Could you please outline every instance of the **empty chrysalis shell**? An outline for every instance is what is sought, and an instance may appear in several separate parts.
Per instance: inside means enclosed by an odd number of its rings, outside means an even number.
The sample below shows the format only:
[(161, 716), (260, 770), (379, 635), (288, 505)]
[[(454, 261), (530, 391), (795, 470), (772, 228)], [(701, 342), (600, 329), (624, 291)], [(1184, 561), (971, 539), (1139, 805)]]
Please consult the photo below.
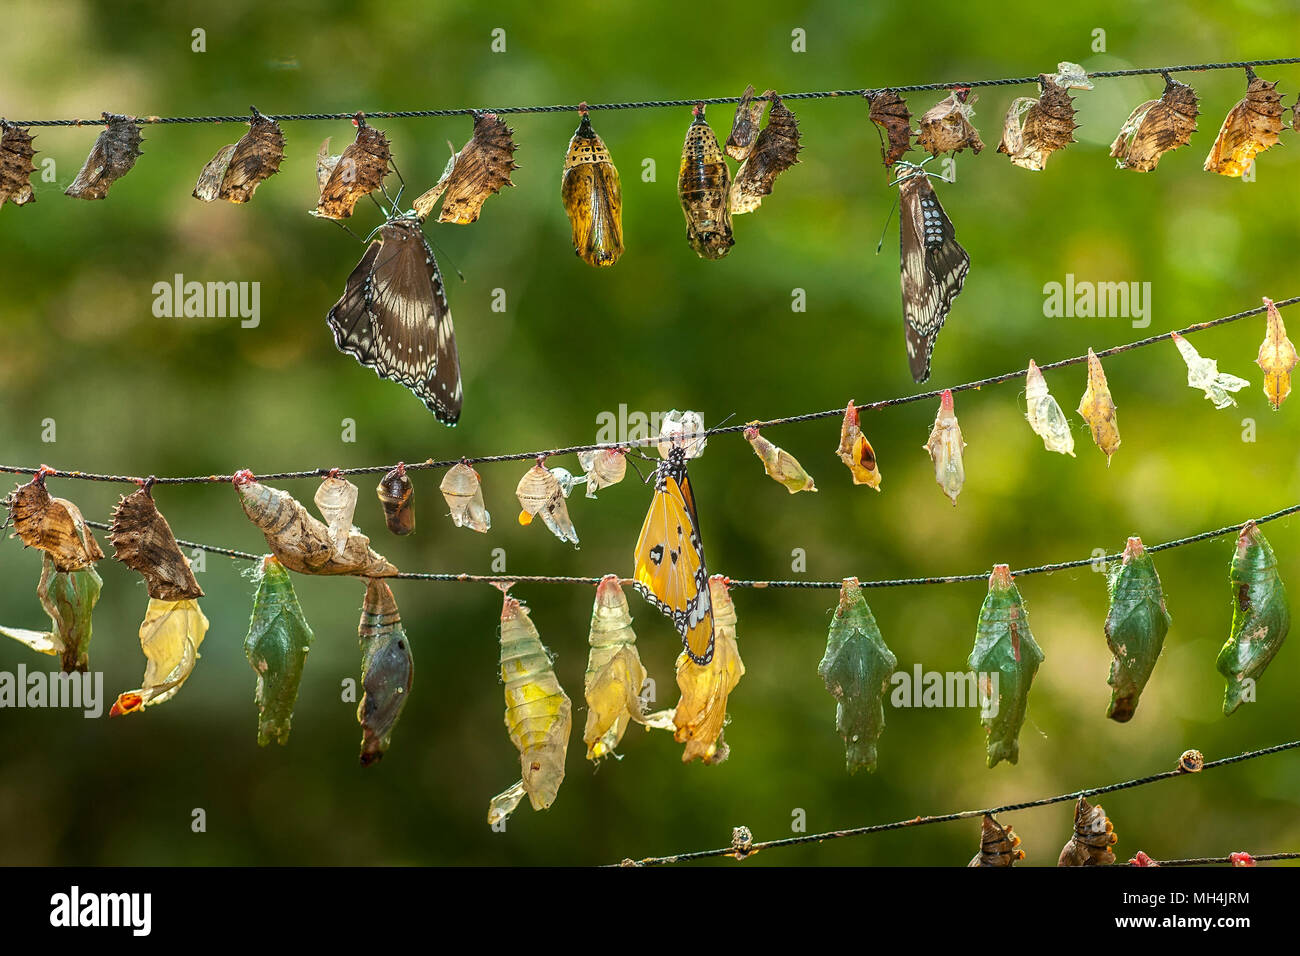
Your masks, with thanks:
[(1190, 749), (1183, 752), (1178, 763), (1177, 769), (1185, 773), (1197, 773), (1203, 770), (1205, 765), (1204, 755), (1199, 751), (1194, 749)]
[(785, 487), (792, 495), (801, 491), (817, 492), (814, 480), (793, 456), (764, 438), (752, 424), (743, 431), (744, 438), (751, 446), (761, 461), (768, 476)]
[(1231, 715), (1243, 702), (1255, 701), (1256, 683), (1285, 641), (1291, 623), (1288, 598), (1284, 584), (1278, 573), (1277, 560), (1270, 544), (1252, 520), (1243, 527), (1238, 537), (1230, 569), (1233, 603), (1233, 613), (1230, 635), (1218, 654), (1216, 666), (1227, 681), (1223, 706), (1224, 716)]
[(725, 145), (725, 152), (738, 162), (744, 162), (750, 154), (759, 135), (761, 118), (764, 106), (763, 100), (754, 101), (754, 85), (748, 84), (737, 107), (730, 133)]
[(673, 445), (679, 445), (684, 449), (686, 459), (700, 458), (707, 444), (707, 433), (702, 415), (698, 412), (687, 410), (680, 413), (674, 408), (662, 416), (657, 449), (661, 457), (666, 460)]
[(1111, 822), (1107, 817), (1101, 805), (1092, 806), (1085, 797), (1080, 796), (1076, 805), (1073, 832), (1069, 840), (1062, 849), (1057, 866), (1093, 866), (1114, 864), (1115, 857), (1111, 849), (1118, 841)]
[(947, 152), (957, 153), (969, 147), (976, 155), (985, 147), (971, 121), (978, 95), (965, 88), (952, 90), (951, 94), (923, 114), (918, 122), (917, 144), (935, 156)]
[(774, 91), (769, 90), (765, 94), (770, 103), (767, 123), (757, 138), (752, 150), (739, 169), (731, 186), (729, 198), (730, 210), (733, 215), (750, 212), (760, 207), (763, 197), (771, 194), (776, 177), (798, 162), (797, 155), (800, 150), (798, 125), (794, 113), (788, 109)]
[(490, 514), (486, 511), (479, 474), (467, 463), (461, 462), (448, 469), (440, 485), (440, 490), (450, 510), (450, 515), (456, 527), (466, 527), (472, 530), (485, 533), (491, 528)]
[(1272, 408), (1276, 411), (1291, 391), (1291, 373), (1297, 363), (1297, 350), (1287, 336), (1285, 327), (1279, 311), (1272, 300), (1266, 297), (1263, 300), (1267, 308), (1267, 324), (1265, 338), (1259, 349), (1256, 364), (1265, 372), (1264, 389)]
[(359, 113), (352, 119), (357, 128), (356, 138), (339, 156), (329, 155), (329, 137), (322, 143), (317, 158), (316, 169), (320, 196), (314, 215), (332, 219), (349, 218), (359, 200), (381, 186), (388, 172), (391, 158), (390, 143), (383, 132), (366, 124), (363, 115)]
[(1191, 87), (1174, 80), (1165, 73), (1165, 89), (1160, 99), (1148, 101), (1134, 110), (1122, 127), (1111, 147), (1111, 156), (1117, 158), (1117, 168), (1139, 171), (1153, 171), (1164, 153), (1188, 143), (1192, 133), (1196, 131), (1197, 95)]
[(927, 443), (923, 448), (929, 453), (934, 467), (936, 480), (943, 493), (948, 496), (955, 506), (964, 482), (963, 450), (965, 446), (955, 412), (951, 390), (945, 390), (941, 396), (941, 403)]
[(577, 456), (586, 478), (586, 497), (595, 498), (597, 490), (611, 486), (622, 481), (626, 473), (627, 448), (612, 448), (591, 450), (579, 452)]
[(622, 205), (621, 188), (618, 172), (603, 141), (592, 127), (587, 111), (583, 107), (579, 126), (570, 141), (562, 176), (562, 200), (571, 225), (574, 252), (592, 267), (606, 267), (614, 264), (624, 252), (621, 212)]
[(516, 146), (512, 138), (512, 130), (496, 114), (475, 111), (473, 115), (473, 132), (471, 138), (462, 149), (451, 157), (438, 183), (415, 200), (412, 207), (421, 220), (426, 220), (440, 197), (444, 197), (438, 219), (440, 223), (470, 224), (478, 220), (484, 201), (504, 187), (514, 185), (510, 179), (511, 172), (519, 167), (512, 161)]
[(1002, 826), (990, 814), (985, 814), (982, 819), (980, 851), (970, 861), (967, 867), (1011, 867), (1017, 862), (1025, 858), (1025, 851), (1020, 848), (1021, 842), (1011, 826)]
[(225, 146), (203, 167), (192, 195), (197, 199), (208, 202), (218, 199), (238, 204), (248, 202), (260, 184), (278, 171), (284, 155), (284, 135), (277, 123), (253, 109), (249, 130), (236, 143)]
[(363, 695), (357, 709), (357, 718), (363, 732), (359, 761), (363, 767), (372, 765), (383, 757), (390, 744), (392, 733), (408, 698), (413, 682), (413, 660), (409, 641), (402, 626), (399, 611), (390, 587), (383, 580), (368, 579), (358, 632), (362, 655), (362, 679)]
[(1032, 429), (1043, 441), (1046, 450), (1074, 456), (1074, 440), (1067, 417), (1054, 397), (1050, 395), (1043, 373), (1031, 358), (1026, 378), (1026, 418)]
[(1019, 754), (1018, 736), (1027, 713), (1027, 697), (1034, 677), (1045, 657), (1030, 632), (1026, 608), (1006, 564), (995, 566), (990, 576), (988, 593), (980, 611), (975, 643), (967, 664), (976, 675), (979, 685), (982, 722), (987, 732), (987, 764), (990, 769), (1003, 760), (1016, 765)]
[(313, 638), (313, 633), (304, 616), (293, 588), (289, 573), (274, 556), (267, 556), (262, 563), (248, 631), (244, 641), (245, 656), (257, 676), (255, 699), (258, 709), (258, 744), (264, 746), (273, 739), (281, 745), (288, 743), (294, 706), (297, 700), (305, 663)]
[(864, 484), (878, 491), (880, 490), (881, 476), (875, 454), (869, 442), (861, 431), (859, 423), (859, 412), (851, 399), (848, 403), (842, 425), (840, 440), (836, 453), (850, 470), (855, 484)]
[(539, 461), (521, 479), (516, 488), (516, 495), (522, 509), (519, 518), (520, 524), (528, 525), (539, 513), (547, 526), (557, 538), (571, 542), (576, 546), (579, 542), (578, 535), (568, 514), (566, 501), (559, 479)]
[(327, 525), (330, 538), (333, 541), (336, 553), (341, 556), (346, 548), (349, 535), (353, 530), (353, 520), (359, 493), (357, 486), (335, 474), (325, 477), (315, 494), (314, 501), (318, 510)]
[(729, 199), (730, 189), (730, 174), (725, 157), (712, 130), (706, 122), (704, 105), (697, 105), (684, 143), (678, 179), (678, 194), (688, 227), (687, 234), (688, 243), (700, 258), (716, 260), (726, 256), (734, 242)]
[(1077, 411), (1089, 425), (1094, 442), (1107, 456), (1109, 465), (1111, 457), (1121, 444), (1116, 415), (1116, 408), (1100, 361), (1090, 347), (1088, 351), (1088, 377), (1087, 386)]
[(1072, 97), (1050, 77), (1042, 74), (1039, 80), (1042, 94), (1037, 98), (1018, 98), (1013, 101), (1006, 116), (1002, 138), (997, 151), (1008, 155), (1013, 165), (1034, 171), (1042, 171), (1051, 153), (1064, 148), (1074, 141), (1073, 132), (1077, 127)]
[(16, 640), (35, 651), (61, 658), (61, 668), (64, 673), (85, 672), (88, 668), (88, 652), (92, 631), (92, 613), (102, 587), (102, 581), (93, 566), (69, 572), (55, 570), (53, 558), (45, 552), (42, 562), (42, 570), (37, 589), (38, 599), (51, 620), (51, 630), (40, 632), (16, 628), (0, 627), (0, 634)]
[(33, 137), (28, 130), (0, 120), (0, 205), (7, 201), (19, 206), (36, 201), (30, 181), (31, 174), (35, 171), (34, 160), (35, 151), (32, 145)]
[(608, 574), (598, 583), (589, 633), (589, 655), (584, 682), (584, 695), (588, 710), (584, 736), (589, 761), (612, 755), (631, 721), (644, 722), (641, 690), (646, 680), (646, 671), (640, 659), (628, 604), (617, 575)]
[(158, 510), (147, 484), (130, 495), (120, 499), (114, 511), (110, 539), (115, 549), (114, 558), (142, 575), (145, 579), (150, 597), (171, 601), (201, 597), (204, 593), (195, 580), (188, 560), (181, 551), (166, 520)]
[(413, 496), (413, 487), (403, 463), (399, 464), (386, 473), (377, 485), (376, 492), (384, 511), (386, 524), (390, 532), (399, 536), (411, 534), (415, 529), (415, 514)]
[(141, 139), (140, 128), (134, 117), (106, 113), (102, 115), (107, 127), (97, 138), (88, 156), (73, 182), (65, 191), (65, 195), (88, 200), (105, 199), (113, 183), (130, 171), (141, 152), (139, 146)]
[(76, 505), (66, 499), (51, 497), (45, 485), (46, 470), (42, 469), (28, 483), (18, 486), (4, 501), (16, 533), (25, 545), (38, 548), (50, 554), (57, 571), (75, 571), (89, 566), (105, 556)]
[(1217, 370), (1217, 361), (1200, 356), (1196, 349), (1180, 333), (1174, 332), (1172, 338), (1184, 360), (1188, 369), (1188, 386), (1204, 392), (1207, 399), (1213, 403), (1217, 410), (1231, 406), (1235, 407), (1236, 403), (1229, 393), (1249, 387), (1250, 383), (1245, 379)]
[(1247, 89), (1245, 97), (1234, 106), (1226, 117), (1204, 165), (1204, 170), (1231, 177), (1240, 177), (1254, 162), (1257, 155), (1277, 144), (1282, 128), (1282, 97), (1277, 88), (1277, 81), (1269, 82), (1258, 78), (1250, 67), (1246, 67)]
[(1160, 655), (1172, 619), (1166, 607), (1160, 581), (1152, 560), (1138, 537), (1129, 537), (1121, 563), (1111, 564), (1108, 576), (1110, 605), (1105, 624), (1106, 639), (1113, 658), (1107, 683), (1113, 688), (1106, 716), (1121, 723), (1131, 720), (1137, 707), (1139, 696), (1147, 683)]
[(150, 598), (145, 617), (139, 629), (139, 639), (147, 661), (141, 688), (120, 694), (110, 710), (110, 716), (130, 714), (171, 699), (190, 676), (200, 656), (199, 649), (209, 627), (208, 620), (194, 599), (171, 601)]
[(885, 723), (883, 699), (898, 660), (884, 642), (875, 619), (863, 595), (857, 578), (846, 578), (841, 587), (838, 605), (834, 608), (825, 651), (818, 668), (818, 675), (837, 702), (835, 727), (845, 743), (846, 770), (852, 775), (862, 768), (874, 773), (877, 761), (877, 741), (883, 731)]
[(881, 147), (882, 162), (888, 169), (911, 149), (911, 114), (904, 99), (894, 90), (867, 90), (864, 95), (869, 104), (869, 119), (886, 135)]

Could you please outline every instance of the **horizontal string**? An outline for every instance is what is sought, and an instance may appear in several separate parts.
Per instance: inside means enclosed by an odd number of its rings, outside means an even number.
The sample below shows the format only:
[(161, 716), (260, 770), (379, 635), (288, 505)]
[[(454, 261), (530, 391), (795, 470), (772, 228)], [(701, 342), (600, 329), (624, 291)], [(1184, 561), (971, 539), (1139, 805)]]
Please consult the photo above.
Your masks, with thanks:
[[(660, 441), (657, 436), (627, 441), (577, 445), (543, 450), (441, 460), (428, 459), (424, 461), (404, 464), (406, 470), (439, 470), (463, 463), (470, 465), (544, 459), (582, 452), (647, 447)], [(856, 405), (859, 412), (878, 410), (938, 398), (945, 391), (959, 393), (1022, 378), (1029, 372), (1026, 368), (940, 389)], [(1185, 336), (1267, 312), (1264, 305), (1093, 353), (1100, 359), (1170, 340), (1175, 334)], [(43, 470), (48, 477), (107, 482), (141, 484), (146, 476), (102, 474), (80, 471), (0, 464), (0, 473), (31, 474)], [(741, 432), (750, 427), (760, 429), (844, 416), (845, 408), (838, 408), (709, 429), (704, 432), (706, 436)], [(276, 481), (324, 477), (331, 474), (343, 475), (382, 474), (395, 468), (394, 464), (346, 468), (322, 467), (304, 470), (256, 474), (260, 481)], [(158, 485), (227, 483), (233, 480), (234, 474), (203, 476), (163, 477), (148, 476), (150, 481)], [(1044, 372), (1086, 363), (1087, 353), (1037, 366)], [(1275, 308), (1282, 309), (1300, 302), (1300, 296), (1274, 301)]]
[[(370, 119), (432, 118), (470, 115), (489, 111), (500, 115), (575, 112), (582, 108), (591, 111), (606, 111), (737, 104), (743, 98), (736, 96), (702, 98), (617, 102), (613, 103), (515, 106), (488, 108), (458, 108), (364, 112), (364, 116)], [(952, 82), (939, 82), (845, 90), (816, 91), (779, 94), (784, 100), (806, 100), (854, 97), (883, 89), (905, 92), (937, 91), (968, 88), (1038, 84), (1039, 76)], [(1089, 79), (1101, 79), (1187, 72), (1200, 72), (1262, 66), (1288, 65), (1300, 63), (1300, 56), (1227, 62), (1138, 68), (1088, 73)], [(140, 125), (248, 123), (248, 115), (228, 116), (135, 117)], [(102, 118), (89, 119), (57, 119), (9, 121), (12, 125), (27, 127), (75, 127), (104, 125)], [(342, 113), (262, 114), (278, 122), (295, 121), (335, 121), (352, 119), (357, 111)], [(753, 100), (764, 101), (765, 96), (754, 96)]]
[[(1232, 856), (1223, 857), (1208, 857), (1152, 861), (1156, 866), (1163, 867), (1196, 866), (1219, 864), (1229, 864), (1235, 862)], [(1284, 860), (1300, 859), (1300, 852), (1283, 852), (1268, 854), (1250, 854), (1251, 860), (1257, 863)], [(1139, 865), (1131, 862), (1125, 865), (1136, 866)]]
[[(990, 808), (968, 810), (932, 816), (919, 816), (894, 822), (798, 836), (748, 844), (743, 851), (735, 846), (632, 860), (627, 859), (616, 865), (631, 866), (653, 866), (726, 856), (749, 856), (758, 851), (892, 831), (914, 827), (1008, 813), (1056, 804), (1075, 801), (1080, 797), (1091, 797), (1139, 787), (1171, 778), (1197, 775), (1180, 769), (1176, 769), (1116, 783), (1075, 791), (1069, 793)], [(1206, 762), (1201, 772), (1299, 748), (1300, 740)]]

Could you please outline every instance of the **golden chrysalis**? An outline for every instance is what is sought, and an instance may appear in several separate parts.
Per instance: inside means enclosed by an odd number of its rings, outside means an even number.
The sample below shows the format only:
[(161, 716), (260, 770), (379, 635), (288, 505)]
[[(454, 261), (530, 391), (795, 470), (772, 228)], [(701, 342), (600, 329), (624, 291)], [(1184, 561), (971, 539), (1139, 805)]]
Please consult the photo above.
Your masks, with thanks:
[(1265, 372), (1264, 389), (1272, 407), (1277, 410), (1289, 394), (1291, 387), (1291, 373), (1297, 363), (1297, 350), (1287, 336), (1285, 327), (1279, 311), (1272, 300), (1266, 297), (1263, 300), (1267, 308), (1267, 325), (1265, 338), (1259, 349), (1256, 364)]
[(20, 206), (36, 200), (30, 181), (31, 174), (35, 171), (33, 159), (35, 151), (32, 145), (33, 137), (28, 130), (0, 120), (0, 205), (7, 201)]
[(110, 540), (115, 550), (113, 557), (145, 578), (149, 597), (172, 602), (202, 597), (204, 593), (196, 581), (187, 558), (181, 551), (167, 521), (158, 510), (150, 491), (150, 485), (146, 483), (136, 491), (120, 499), (113, 513)]
[(1111, 457), (1121, 444), (1116, 415), (1116, 406), (1111, 395), (1100, 361), (1090, 347), (1088, 351), (1088, 379), (1087, 386), (1077, 411), (1089, 425), (1094, 442), (1107, 456), (1109, 465)]
[(1117, 159), (1117, 168), (1141, 171), (1153, 171), (1164, 153), (1188, 143), (1192, 133), (1196, 131), (1197, 97), (1194, 90), (1164, 74), (1166, 85), (1161, 98), (1144, 103), (1134, 110), (1122, 127), (1111, 147), (1111, 156)]
[(491, 518), (485, 506), (479, 475), (468, 463), (461, 462), (449, 469), (441, 482), (440, 489), (450, 510), (450, 515), (456, 527), (466, 527), (485, 534), (491, 527)]
[(1256, 156), (1278, 143), (1282, 126), (1282, 96), (1277, 90), (1277, 81), (1269, 82), (1258, 78), (1248, 65), (1246, 95), (1228, 113), (1204, 164), (1204, 170), (1231, 177), (1240, 177), (1254, 162)]
[(356, 139), (338, 156), (329, 155), (329, 137), (321, 144), (316, 163), (317, 178), (320, 194), (315, 216), (333, 219), (343, 219), (351, 216), (357, 202), (382, 185), (389, 169), (391, 154), (390, 143), (383, 132), (366, 124), (363, 114), (359, 113), (352, 119), (357, 128)]
[(842, 427), (840, 440), (836, 453), (850, 470), (855, 484), (865, 484), (878, 491), (880, 490), (881, 476), (875, 454), (869, 442), (861, 431), (859, 421), (859, 412), (851, 399), (847, 405)]
[(141, 152), (139, 146), (141, 139), (140, 128), (134, 117), (105, 113), (101, 114), (107, 127), (98, 136), (88, 156), (73, 182), (65, 191), (65, 195), (88, 200), (105, 199), (113, 183), (131, 170)]
[(511, 138), (512, 131), (496, 114), (475, 111), (473, 115), (473, 132), (471, 138), (460, 151), (453, 154), (436, 184), (414, 201), (413, 208), (422, 221), (428, 218), (439, 198), (443, 196), (438, 221), (442, 223), (469, 224), (476, 222), (486, 199), (508, 185), (514, 185), (510, 180), (511, 171), (519, 167), (512, 161), (516, 145)]
[(596, 760), (613, 754), (631, 721), (644, 722), (641, 689), (646, 679), (646, 671), (640, 659), (628, 604), (617, 575), (608, 574), (599, 582), (593, 607), (589, 636), (589, 656), (584, 681), (584, 695), (588, 711), (584, 734), (588, 760)]
[(784, 450), (774, 445), (759, 433), (756, 421), (743, 431), (743, 436), (763, 463), (765, 472), (775, 481), (787, 488), (791, 495), (803, 491), (817, 492), (814, 480), (794, 457)]
[(726, 256), (734, 242), (729, 201), (730, 176), (725, 157), (712, 130), (705, 119), (705, 110), (702, 104), (694, 108), (692, 121), (684, 142), (678, 182), (678, 195), (688, 227), (687, 241), (701, 258), (717, 260)]
[(614, 264), (623, 253), (622, 200), (619, 176), (605, 145), (592, 126), (584, 103), (580, 108), (580, 124), (570, 141), (562, 175), (562, 201), (571, 225), (573, 246), (576, 255), (593, 267), (606, 267)]
[(730, 188), (729, 200), (730, 212), (735, 215), (751, 212), (759, 207), (764, 196), (771, 194), (776, 177), (798, 162), (797, 155), (800, 150), (798, 125), (794, 113), (788, 109), (774, 91), (769, 90), (765, 94), (770, 103), (767, 122), (746, 159), (738, 170)]
[(984, 147), (978, 132), (971, 123), (971, 118), (974, 114), (974, 105), (979, 97), (967, 88), (953, 89), (950, 95), (925, 112), (918, 122), (917, 145), (927, 150), (934, 156), (947, 152), (957, 153), (968, 147), (977, 155)]
[(759, 134), (761, 118), (764, 106), (763, 100), (753, 101), (754, 85), (748, 84), (743, 94), (734, 116), (731, 130), (725, 145), (726, 154), (738, 162), (744, 162), (749, 156)]
[(413, 496), (413, 486), (407, 474), (404, 463), (399, 462), (396, 466), (385, 474), (377, 485), (376, 492), (385, 514), (386, 525), (393, 534), (401, 536), (411, 534), (415, 529), (415, 514)]
[(4, 501), (17, 534), (26, 546), (35, 547), (50, 554), (56, 570), (68, 572), (83, 569), (104, 557), (103, 551), (85, 524), (84, 518), (76, 505), (66, 499), (51, 497), (45, 485), (45, 478), (49, 471), (43, 467), (28, 483), (18, 486)]
[(275, 120), (263, 116), (254, 107), (249, 130), (236, 143), (225, 146), (203, 167), (192, 195), (197, 199), (207, 202), (219, 199), (238, 204), (248, 202), (260, 184), (277, 172), (284, 156), (284, 135)]

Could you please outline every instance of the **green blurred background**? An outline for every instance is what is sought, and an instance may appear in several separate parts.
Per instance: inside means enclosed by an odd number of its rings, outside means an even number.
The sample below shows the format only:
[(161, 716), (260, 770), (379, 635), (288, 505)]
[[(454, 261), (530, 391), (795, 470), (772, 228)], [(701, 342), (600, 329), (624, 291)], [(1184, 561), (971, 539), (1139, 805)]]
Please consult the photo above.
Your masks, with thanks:
[[(352, 139), (349, 122), (287, 122), (286, 162), (246, 208), (190, 198), (200, 167), (241, 129), (206, 125), (146, 127), (143, 158), (103, 203), (63, 198), (97, 131), (45, 129), (36, 145), (58, 168), (33, 207), (3, 209), (0, 459), (7, 463), (147, 475), (261, 472), (531, 450), (593, 440), (601, 411), (698, 408), (710, 422), (772, 417), (911, 393), (900, 328), (896, 223), (874, 253), (892, 199), (863, 101), (794, 102), (806, 150), (758, 212), (736, 219), (736, 245), (724, 262), (702, 262), (687, 247), (674, 181), (689, 109), (594, 114), (623, 178), (627, 253), (614, 269), (595, 271), (573, 256), (559, 194), (560, 168), (576, 115), (514, 116), (520, 170), (473, 227), (431, 226), (456, 320), (467, 397), (460, 427), (446, 430), (409, 394), (335, 351), (324, 318), (363, 248), (338, 228), (310, 217), (318, 143)], [(246, 563), (210, 556), (200, 576), (211, 626), (196, 673), (173, 701), (137, 717), (91, 721), (72, 711), (0, 712), (0, 861), (12, 864), (582, 864), (722, 845), (740, 823), (761, 839), (789, 835), (798, 808), (811, 832), (1034, 797), (1168, 769), (1188, 746), (1213, 758), (1296, 738), (1300, 649), (1285, 647), (1259, 686), (1259, 701), (1224, 720), (1214, 657), (1228, 630), (1230, 536), (1157, 556), (1175, 626), (1133, 723), (1106, 721), (1105, 579), (1088, 569), (1021, 581), (1046, 662), (1034, 686), (1019, 765), (984, 769), (983, 733), (973, 710), (889, 710), (877, 774), (847, 776), (831, 700), (817, 677), (834, 591), (740, 591), (735, 596), (746, 675), (731, 700), (726, 764), (684, 766), (669, 734), (630, 731), (620, 760), (594, 769), (583, 760), (581, 694), (591, 589), (519, 585), (576, 708), (566, 782), (549, 812), (520, 808), (501, 834), (484, 825), (488, 799), (519, 777), (497, 674), (498, 592), (485, 585), (395, 584), (417, 663), (414, 690), (384, 762), (362, 772), (354, 705), (340, 702), (340, 682), (358, 674), (359, 581), (294, 578), (316, 636), (287, 749), (255, 745), (254, 677), (241, 651), (252, 594)], [(617, 5), (577, 0), (545, 14), (535, 4), (321, 3), (167, 5), (20, 0), (6, 7), (0, 111), (11, 118), (151, 114), (387, 110), (737, 95), (747, 84), (796, 91), (1038, 74), (1067, 58), (1094, 70), (1294, 55), (1296, 4), (1039, 4), (689, 4)], [(1077, 460), (1047, 453), (1025, 423), (1018, 383), (958, 395), (968, 479), (956, 509), (940, 493), (923, 450), (936, 406), (923, 402), (865, 418), (884, 473), (883, 494), (854, 486), (835, 455), (837, 420), (768, 431), (816, 476), (820, 492), (789, 497), (737, 436), (716, 437), (693, 470), (712, 570), (738, 577), (791, 578), (791, 549), (805, 549), (809, 579), (967, 573), (1116, 551), (1133, 532), (1154, 543), (1274, 510), (1297, 500), (1297, 401), (1269, 411), (1253, 361), (1264, 330), (1257, 318), (1195, 336), (1194, 345), (1252, 383), (1235, 410), (1216, 411), (1192, 389), (1172, 344), (1108, 360), (1124, 443), (1109, 468), (1073, 411), (1085, 381), (1079, 366), (1048, 376), (1076, 428)], [(1159, 77), (1104, 81), (1078, 96), (1080, 141), (1031, 174), (994, 153), (1007, 104), (1030, 88), (981, 90), (976, 116), (987, 150), (957, 158), (957, 183), (938, 187), (973, 267), (937, 347), (932, 385), (952, 384), (1139, 338), (1296, 294), (1295, 134), (1261, 159), (1253, 185), (1201, 172), (1219, 123), (1245, 89), (1240, 70), (1185, 76), (1201, 93), (1200, 132), (1150, 175), (1116, 171), (1106, 148), (1132, 107), (1161, 91)], [(391, 538), (366, 476), (357, 521), (402, 569), (488, 572), (494, 547), (516, 573), (625, 574), (650, 492), (632, 479), (592, 500), (570, 499), (581, 551), (514, 520), (519, 464), (480, 467), (494, 529), (485, 537), (452, 527), (432, 473), (416, 475), (418, 533)], [(1300, 756), (1284, 755), (1105, 798), (1124, 860), (1140, 847), (1156, 858), (1300, 849)], [(901, 669), (964, 670), (983, 585), (875, 590), (868, 597)], [(979, 844), (975, 821), (761, 854), (761, 864), (964, 864)], [(109, 698), (138, 685), (143, 665), (136, 630), (147, 600), (139, 576), (106, 559), (91, 656)], [(227, 485), (158, 489), (156, 497), (179, 537), (249, 550), (265, 547)], [(154, 318), (151, 286), (178, 273), (193, 281), (260, 281), (262, 321)], [(1082, 280), (1151, 282), (1153, 321), (1044, 318), (1043, 286), (1070, 273)], [(380, 121), (411, 190), (430, 186), (471, 126), (461, 118)], [(0, 550), (0, 621), (41, 628), (38, 555), (9, 540)], [(678, 642), (668, 623), (633, 594), (642, 656), (670, 707)], [(1009, 815), (1034, 864), (1053, 864), (1071, 822), (1067, 805)], [(105, 520), (122, 486), (50, 481), (92, 518)], [(1296, 520), (1266, 526), (1292, 588), (1300, 588)], [(54, 663), (4, 641), (0, 670)], [(1295, 100), (1300, 67), (1261, 69)], [(377, 212), (360, 205), (354, 229), (373, 228)], [(42, 419), (56, 419), (57, 443), (41, 442)], [(506, 30), (507, 53), (490, 52), (494, 27)], [(790, 310), (794, 288), (807, 290), (807, 314)], [(206, 53), (190, 52), (193, 28), (206, 29)], [(791, 52), (792, 29), (806, 30), (807, 53)], [(196, 807), (207, 810), (207, 833), (190, 832)], [(1106, 54), (1090, 52), (1094, 28), (1106, 30)], [(708, 111), (722, 139), (730, 107)], [(495, 288), (506, 289), (507, 312), (490, 311)], [(657, 163), (657, 181), (641, 181), (643, 158)], [(915, 115), (940, 94), (911, 95)], [(288, 486), (308, 502), (314, 481)]]

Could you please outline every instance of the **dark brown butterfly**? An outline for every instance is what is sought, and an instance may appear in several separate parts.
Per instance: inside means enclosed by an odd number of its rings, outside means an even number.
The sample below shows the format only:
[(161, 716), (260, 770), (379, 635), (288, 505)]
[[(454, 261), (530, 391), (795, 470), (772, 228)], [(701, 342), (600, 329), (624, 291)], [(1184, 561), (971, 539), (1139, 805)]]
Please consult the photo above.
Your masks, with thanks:
[(336, 220), (350, 217), (357, 202), (376, 189), (380, 188), (389, 169), (391, 157), (390, 143), (383, 132), (367, 125), (363, 115), (359, 112), (352, 121), (358, 126), (356, 138), (338, 157), (330, 156), (328, 137), (321, 145), (317, 160), (317, 175), (320, 195), (315, 215)]
[(249, 131), (235, 143), (224, 147), (203, 168), (192, 196), (206, 202), (219, 199), (235, 203), (247, 203), (261, 183), (277, 172), (284, 156), (284, 136), (277, 123), (261, 114), (253, 108)]
[(35, 169), (33, 159), (35, 151), (32, 145), (33, 137), (28, 130), (0, 120), (0, 205), (6, 200), (20, 206), (36, 200), (29, 178)]
[(884, 131), (887, 141), (881, 148), (882, 160), (886, 168), (890, 167), (911, 149), (911, 115), (903, 98), (894, 89), (868, 90), (863, 94), (870, 106), (869, 119), (880, 129)]
[(343, 294), (329, 312), (327, 320), (338, 348), (383, 377), (406, 386), (419, 397), (443, 424), (455, 425), (462, 406), (462, 389), (454, 329), (441, 274), (414, 212), (389, 217), (348, 279)]
[(906, 343), (911, 371), (916, 382), (925, 382), (930, 374), (931, 357), (935, 341), (956, 296), (960, 292), (969, 269), (969, 255), (956, 240), (953, 226), (943, 209), (921, 165), (899, 160), (900, 177), (895, 183), (900, 189), (900, 274)]
[(166, 520), (157, 508), (146, 484), (132, 494), (121, 498), (114, 511), (110, 539), (115, 549), (114, 558), (144, 576), (150, 597), (166, 601), (177, 601), (202, 597), (204, 593), (198, 584)]
[(107, 127), (97, 138), (86, 160), (73, 182), (64, 193), (70, 197), (90, 200), (105, 199), (113, 182), (130, 172), (141, 152), (139, 146), (141, 139), (140, 127), (134, 118), (105, 112), (101, 114)]

